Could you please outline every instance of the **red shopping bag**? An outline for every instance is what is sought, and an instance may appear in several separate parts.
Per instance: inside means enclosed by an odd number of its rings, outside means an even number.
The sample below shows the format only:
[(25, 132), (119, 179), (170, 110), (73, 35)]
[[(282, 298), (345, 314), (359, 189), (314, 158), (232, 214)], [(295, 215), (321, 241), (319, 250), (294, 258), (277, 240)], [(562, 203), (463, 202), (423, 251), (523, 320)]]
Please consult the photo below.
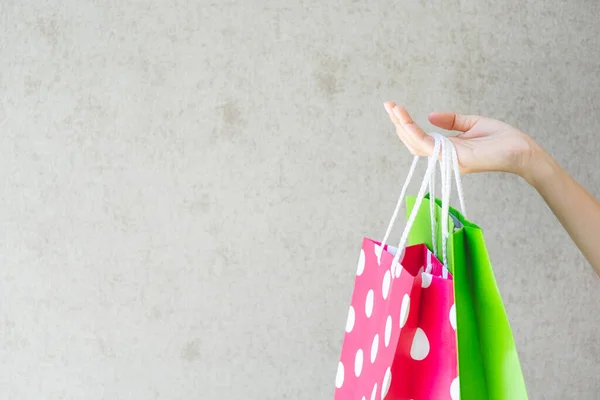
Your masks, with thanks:
[[(397, 249), (393, 248), (365, 238), (361, 249), (354, 288), (336, 379), (335, 400), (407, 400), (446, 399), (457, 400), (459, 396), (457, 363), (456, 324), (452, 278), (433, 254), (423, 244), (407, 247), (401, 263), (393, 262)], [(380, 252), (380, 263), (376, 252)]]

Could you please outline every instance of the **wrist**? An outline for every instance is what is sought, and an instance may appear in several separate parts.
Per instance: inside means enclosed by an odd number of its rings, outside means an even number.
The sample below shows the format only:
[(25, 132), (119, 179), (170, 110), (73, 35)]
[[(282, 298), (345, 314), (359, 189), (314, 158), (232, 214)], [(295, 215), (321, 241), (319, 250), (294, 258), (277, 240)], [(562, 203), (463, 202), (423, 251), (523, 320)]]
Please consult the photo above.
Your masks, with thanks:
[(539, 145), (535, 144), (533, 148), (529, 163), (522, 176), (528, 183), (538, 191), (551, 182), (559, 175), (562, 170), (556, 161), (543, 149)]

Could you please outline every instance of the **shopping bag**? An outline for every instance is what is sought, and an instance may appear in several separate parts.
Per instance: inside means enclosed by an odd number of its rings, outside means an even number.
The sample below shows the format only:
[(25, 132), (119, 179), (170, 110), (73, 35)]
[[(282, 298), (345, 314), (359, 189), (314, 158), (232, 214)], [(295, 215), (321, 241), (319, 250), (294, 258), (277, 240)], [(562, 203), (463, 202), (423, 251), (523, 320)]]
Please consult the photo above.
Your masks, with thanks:
[(408, 246), (402, 264), (406, 272), (416, 277), (410, 295), (402, 295), (402, 302), (409, 315), (401, 313), (400, 326), (406, 318), (405, 326), (401, 329), (397, 347), (391, 370), (392, 377), (404, 377), (393, 382), (388, 393), (388, 399), (446, 399), (457, 400), (459, 394), (457, 361), (456, 328), (456, 320), (453, 291), (452, 276), (445, 271), (442, 265), (425, 245)]
[[(447, 222), (449, 235), (448, 246), (448, 267), (453, 274), (456, 309), (457, 338), (461, 400), (483, 400), (487, 399), (510, 400), (518, 400), (527, 399), (526, 388), (512, 332), (495, 278), (481, 229), (457, 210), (450, 208)], [(441, 237), (442, 206), (440, 201), (431, 202), (427, 197), (419, 207), (415, 223), (409, 235), (409, 243), (425, 243), (432, 246), (430, 205), (434, 208), (434, 217), (438, 223), (433, 223), (437, 227), (436, 236)], [(410, 196), (407, 200), (407, 211), (411, 213), (417, 199)]]
[[(405, 246), (412, 225), (415, 221), (418, 204), (424, 197), (435, 168), (441, 143), (436, 136), (433, 155), (429, 158), (428, 167), (418, 195), (414, 212), (410, 214), (398, 248), (385, 245), (418, 159), (414, 160), (383, 241), (379, 242), (365, 238), (361, 250), (356, 274), (354, 290), (346, 324), (346, 329), (335, 381), (335, 400), (385, 399), (414, 400), (441, 399), (457, 400), (459, 396), (459, 381), (457, 369), (456, 323), (452, 278), (445, 266), (437, 259), (425, 245)], [(447, 236), (442, 235), (441, 248), (445, 249)]]
[(335, 400), (363, 399), (458, 399), (457, 364), (453, 286), (450, 275), (446, 273), (445, 279), (442, 265), (423, 244), (407, 247), (401, 263), (391, 264), (398, 249), (385, 245), (380, 264), (377, 258), (379, 243), (365, 237), (360, 254), (354, 291), (346, 325), (346, 330), (336, 377)]

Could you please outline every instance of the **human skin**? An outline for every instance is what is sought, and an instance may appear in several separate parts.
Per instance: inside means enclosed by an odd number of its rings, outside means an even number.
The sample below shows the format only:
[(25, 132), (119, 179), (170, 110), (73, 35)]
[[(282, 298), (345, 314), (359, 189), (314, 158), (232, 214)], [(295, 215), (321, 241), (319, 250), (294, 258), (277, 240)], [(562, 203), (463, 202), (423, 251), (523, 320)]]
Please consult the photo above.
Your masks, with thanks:
[[(596, 272), (600, 277), (600, 202), (576, 181), (540, 146), (530, 137), (520, 130), (501, 121), (476, 115), (464, 115), (453, 112), (434, 112), (429, 115), (429, 121), (434, 125), (445, 130), (458, 131), (458, 135), (448, 137), (456, 147), (461, 173), (496, 172), (512, 173), (521, 177), (539, 193)], [(397, 134), (413, 155), (428, 156), (433, 152), (434, 140), (415, 123), (404, 107), (390, 101), (383, 104), (396, 129)]]

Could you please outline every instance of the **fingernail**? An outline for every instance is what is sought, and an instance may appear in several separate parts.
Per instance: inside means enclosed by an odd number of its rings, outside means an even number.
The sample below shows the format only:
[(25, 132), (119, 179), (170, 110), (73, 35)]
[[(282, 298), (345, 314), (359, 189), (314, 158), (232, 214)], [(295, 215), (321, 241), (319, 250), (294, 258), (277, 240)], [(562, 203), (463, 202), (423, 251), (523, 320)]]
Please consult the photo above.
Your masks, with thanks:
[(401, 117), (400, 111), (398, 107), (394, 107), (393, 110), (394, 115), (398, 118), (402, 118)]
[(391, 113), (392, 109), (389, 103), (385, 102), (387, 103), (384, 103), (384, 106), (386, 110), (389, 113), (387, 114)]

